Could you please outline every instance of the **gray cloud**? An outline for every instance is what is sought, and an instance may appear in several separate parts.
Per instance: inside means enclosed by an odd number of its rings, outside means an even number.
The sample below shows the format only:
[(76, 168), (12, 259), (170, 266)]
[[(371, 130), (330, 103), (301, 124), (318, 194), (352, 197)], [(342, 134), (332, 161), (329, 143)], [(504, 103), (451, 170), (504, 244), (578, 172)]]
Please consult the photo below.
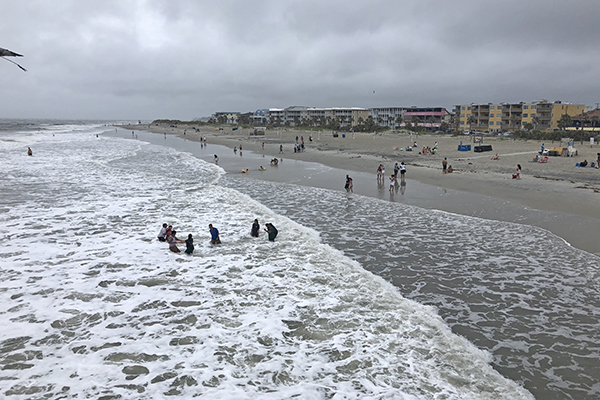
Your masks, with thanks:
[(327, 1), (161, 1), (157, 0), (85, 2), (69, 0), (15, 2), (0, 0), (4, 14), (0, 46), (26, 55), (18, 61), (29, 70), (26, 74), (10, 63), (0, 62), (0, 117), (112, 118), (151, 119), (158, 117), (188, 119), (221, 110), (250, 111), (258, 108), (294, 105), (331, 106), (451, 106), (459, 103), (534, 100), (542, 98), (594, 105), (598, 100), (600, 55), (597, 49), (600, 9), (595, 0), (564, 1), (544, 0), (489, 2), (460, 0), (449, 2), (442, 0), (401, 1), (385, 0), (367, 2)]

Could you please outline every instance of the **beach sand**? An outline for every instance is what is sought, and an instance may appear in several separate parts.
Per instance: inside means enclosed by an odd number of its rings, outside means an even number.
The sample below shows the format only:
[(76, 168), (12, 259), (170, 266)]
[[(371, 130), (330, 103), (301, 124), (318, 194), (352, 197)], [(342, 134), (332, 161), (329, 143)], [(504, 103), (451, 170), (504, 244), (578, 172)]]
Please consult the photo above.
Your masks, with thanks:
[[(208, 143), (225, 145), (231, 148), (242, 145), (243, 149), (276, 157), (319, 163), (351, 173), (357, 171), (375, 174), (378, 164), (383, 163), (386, 168), (386, 179), (393, 171), (394, 162), (407, 164), (407, 179), (442, 188), (491, 197), (518, 204), (530, 209), (551, 212), (561, 217), (529, 220), (496, 212), (485, 205), (474, 206), (470, 201), (463, 204), (444, 204), (442, 200), (431, 208), (494, 219), (525, 223), (540, 226), (560, 236), (576, 247), (598, 254), (597, 237), (600, 231), (600, 169), (575, 167), (575, 163), (585, 160), (589, 162), (596, 161), (600, 146), (574, 142), (578, 155), (573, 157), (550, 157), (547, 163), (530, 162), (538, 153), (543, 142), (546, 148), (560, 147), (561, 143), (484, 137), (483, 144), (492, 146), (492, 152), (457, 151), (460, 143), (474, 145), (470, 136), (400, 134), (389, 132), (380, 134), (364, 133), (341, 133), (334, 138), (331, 131), (316, 132), (282, 128), (266, 131), (264, 136), (250, 135), (254, 130), (224, 126), (222, 131), (211, 127), (200, 127), (197, 132), (191, 125), (168, 126), (154, 124), (121, 126), (126, 129), (178, 135), (189, 140), (198, 140), (202, 136), (207, 137)], [(296, 136), (303, 136), (306, 150), (300, 153), (292, 152)], [(419, 150), (426, 146), (433, 147), (437, 141), (439, 151), (434, 155), (420, 155)], [(442, 174), (442, 161), (445, 157), (454, 170), (451, 174)], [(511, 179), (518, 163), (522, 166), (521, 180)], [(404, 150), (416, 140), (418, 146), (412, 151)], [(284, 146), (284, 154), (279, 154), (280, 144)], [(496, 153), (500, 160), (491, 160)], [(479, 207), (488, 207), (488, 210), (475, 209)]]

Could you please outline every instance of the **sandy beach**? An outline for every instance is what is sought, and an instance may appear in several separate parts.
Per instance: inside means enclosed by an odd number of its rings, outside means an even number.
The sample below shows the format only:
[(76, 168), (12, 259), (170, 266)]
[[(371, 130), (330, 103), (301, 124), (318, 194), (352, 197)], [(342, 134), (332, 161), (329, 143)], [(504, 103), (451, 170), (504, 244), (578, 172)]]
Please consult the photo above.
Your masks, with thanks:
[[(384, 133), (380, 134), (364, 133), (351, 133), (334, 137), (330, 131), (315, 132), (290, 129), (267, 130), (264, 136), (250, 135), (254, 130), (223, 126), (222, 131), (211, 127), (201, 127), (197, 131), (190, 125), (180, 125), (176, 127), (156, 125), (124, 125), (125, 129), (140, 130), (177, 135), (193, 141), (205, 135), (209, 143), (225, 145), (231, 148), (242, 145), (244, 150), (259, 152), (272, 156), (320, 163), (343, 170), (371, 173), (375, 176), (377, 166), (381, 163), (385, 165), (387, 175), (391, 174), (395, 163), (404, 162), (407, 166), (407, 179), (442, 188), (483, 195), (516, 203), (531, 209), (573, 215), (572, 223), (562, 223), (558, 226), (537, 224), (564, 238), (575, 246), (597, 254), (596, 239), (600, 223), (600, 169), (576, 167), (576, 163), (586, 160), (590, 162), (596, 161), (600, 146), (575, 141), (576, 157), (550, 157), (547, 163), (530, 162), (540, 151), (543, 142), (546, 148), (561, 147), (560, 143), (484, 137), (483, 144), (492, 146), (492, 152), (457, 151), (460, 143), (474, 145), (470, 136), (463, 136)], [(293, 148), (297, 137), (304, 137), (306, 151), (294, 154)], [(434, 155), (421, 155), (419, 150), (426, 146), (433, 148), (437, 141), (438, 152)], [(454, 172), (450, 174), (442, 174), (442, 161), (446, 157)], [(481, 215), (470, 210), (455, 207), (447, 210), (468, 215)], [(512, 175), (516, 170), (518, 164), (522, 165), (521, 180), (512, 179)], [(510, 215), (499, 216), (495, 215), (491, 219), (513, 220)], [(405, 151), (415, 141), (418, 146), (412, 151)], [(284, 153), (279, 155), (279, 145), (283, 145)], [(499, 160), (490, 159), (497, 153)], [(440, 203), (439, 209), (446, 208)], [(308, 139), (312, 134), (313, 142)]]

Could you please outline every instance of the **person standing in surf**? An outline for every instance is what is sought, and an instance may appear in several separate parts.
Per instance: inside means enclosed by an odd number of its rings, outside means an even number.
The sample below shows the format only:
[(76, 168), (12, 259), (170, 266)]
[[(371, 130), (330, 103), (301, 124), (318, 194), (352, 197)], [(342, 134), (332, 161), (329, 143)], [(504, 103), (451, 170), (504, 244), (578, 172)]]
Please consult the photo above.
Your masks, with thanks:
[(275, 239), (278, 234), (278, 230), (275, 228), (273, 224), (269, 223), (268, 222), (265, 226), (268, 228), (264, 230), (268, 233), (268, 240), (274, 242)]
[(255, 237), (259, 237), (259, 233), (260, 227), (259, 223), (257, 219), (255, 219), (252, 225), (251, 232), (251, 236)]
[(348, 176), (350, 175), (346, 175), (346, 179), (345, 188), (347, 192), (353, 192), (353, 181), (351, 177)]
[(219, 232), (216, 228), (211, 225), (213, 224), (209, 224), (209, 229), (211, 236), (211, 244), (221, 244), (220, 238), (219, 236)]
[(187, 239), (185, 240), (186, 248), (185, 253), (188, 254), (192, 254), (194, 250), (193, 239), (192, 234), (189, 234)]
[(166, 223), (164, 223), (158, 235), (158, 240), (162, 242), (165, 242), (167, 237), (167, 227), (168, 227)]

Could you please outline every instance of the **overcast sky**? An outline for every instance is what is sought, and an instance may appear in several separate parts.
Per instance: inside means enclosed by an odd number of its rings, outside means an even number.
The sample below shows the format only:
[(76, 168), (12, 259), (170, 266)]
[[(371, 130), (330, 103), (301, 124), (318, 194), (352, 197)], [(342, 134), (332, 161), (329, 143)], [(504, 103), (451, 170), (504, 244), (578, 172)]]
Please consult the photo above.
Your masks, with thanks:
[(0, 46), (24, 55), (13, 60), (28, 69), (28, 73), (0, 59), (0, 118), (156, 119), (167, 118), (187, 120), (221, 111), (253, 111), (259, 108), (281, 108), (293, 105), (324, 107), (442, 106), (449, 109), (456, 104), (556, 100), (594, 106), (600, 99), (600, 2), (596, 0), (413, 0), (328, 1), (244, 0), (1, 0)]

